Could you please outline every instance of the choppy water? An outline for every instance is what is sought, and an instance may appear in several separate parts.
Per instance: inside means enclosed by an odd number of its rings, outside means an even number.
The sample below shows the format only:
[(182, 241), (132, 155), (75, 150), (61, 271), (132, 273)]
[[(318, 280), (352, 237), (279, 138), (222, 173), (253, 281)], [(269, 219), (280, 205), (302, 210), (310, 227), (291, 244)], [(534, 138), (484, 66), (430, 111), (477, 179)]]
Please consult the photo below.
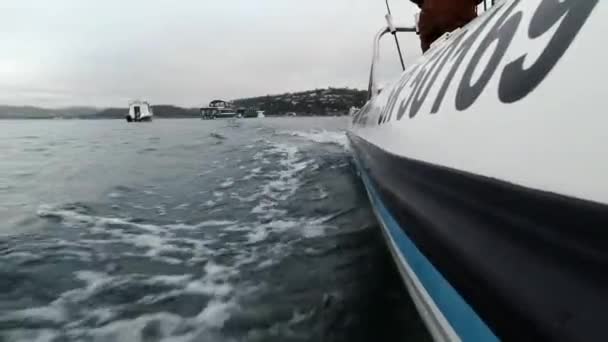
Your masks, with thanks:
[(426, 334), (401, 284), (380, 235), (364, 193), (352, 169), (342, 119), (299, 118), (231, 121), (160, 120), (147, 124), (127, 124), (121, 121), (0, 121), (0, 341), (324, 341), (427, 340)]

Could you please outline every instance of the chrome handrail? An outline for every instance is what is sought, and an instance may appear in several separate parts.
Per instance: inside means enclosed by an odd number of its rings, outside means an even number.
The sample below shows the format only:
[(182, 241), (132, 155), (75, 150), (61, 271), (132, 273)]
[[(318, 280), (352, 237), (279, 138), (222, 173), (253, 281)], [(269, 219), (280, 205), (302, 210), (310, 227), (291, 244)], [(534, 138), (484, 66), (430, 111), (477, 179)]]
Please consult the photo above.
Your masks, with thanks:
[(368, 89), (368, 101), (378, 95), (380, 91), (376, 82), (375, 67), (380, 58), (380, 41), (383, 36), (388, 33), (407, 32), (417, 32), (416, 27), (392, 27), (387, 26), (383, 28), (376, 34), (373, 47), (373, 52), (371, 68)]

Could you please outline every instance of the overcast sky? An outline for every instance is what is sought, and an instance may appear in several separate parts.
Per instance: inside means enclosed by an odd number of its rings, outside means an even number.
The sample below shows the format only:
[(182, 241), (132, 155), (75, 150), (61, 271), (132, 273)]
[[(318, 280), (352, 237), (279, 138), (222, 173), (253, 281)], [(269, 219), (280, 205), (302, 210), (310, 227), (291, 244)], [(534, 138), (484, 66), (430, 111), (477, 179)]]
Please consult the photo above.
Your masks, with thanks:
[[(385, 6), (383, 0), (108, 0), (101, 1), (84, 0), (1, 0), (0, 8), (0, 104), (56, 107), (73, 105), (102, 106), (124, 106), (129, 99), (140, 98), (155, 104), (175, 104), (185, 106), (199, 106), (215, 98), (230, 99), (333, 86), (366, 87), (370, 61), (373, 35), (384, 23)], [(392, 0), (393, 14), (399, 22), (412, 24), (416, 8), (406, 0)], [(395, 49), (391, 40), (387, 38), (384, 42), (385, 70), (399, 72)], [(402, 41), (409, 59), (420, 54), (416, 36), (403, 36)]]

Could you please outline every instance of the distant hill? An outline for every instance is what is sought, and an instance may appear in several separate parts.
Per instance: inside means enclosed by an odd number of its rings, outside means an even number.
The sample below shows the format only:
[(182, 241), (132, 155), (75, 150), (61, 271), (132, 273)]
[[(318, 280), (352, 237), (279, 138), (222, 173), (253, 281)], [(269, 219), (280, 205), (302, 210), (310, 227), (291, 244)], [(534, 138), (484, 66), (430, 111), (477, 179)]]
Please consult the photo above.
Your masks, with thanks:
[(79, 118), (77, 117), (90, 118), (100, 111), (99, 109), (91, 107), (73, 107), (53, 109), (49, 109), (30, 106), (6, 106), (0, 105), (0, 119), (44, 119), (60, 117), (65, 118)]
[(362, 107), (367, 99), (367, 92), (361, 90), (346, 88), (330, 88), (325, 89), (317, 89), (308, 91), (275, 95), (270, 95), (252, 98), (238, 99), (233, 101), (238, 107), (253, 108), (266, 111), (266, 115), (280, 115), (290, 112), (294, 112), (299, 115), (346, 115), (351, 107)]
[[(90, 107), (74, 107), (51, 109), (29, 106), (4, 106), (0, 105), (0, 119), (51, 119), (55, 118), (74, 119), (123, 119), (128, 111), (128, 107), (120, 108), (108, 108), (102, 109)], [(165, 118), (188, 118), (199, 117), (200, 113), (198, 108), (185, 108), (169, 105), (154, 105), (153, 109), (156, 117)]]
[[(232, 101), (237, 106), (249, 109), (264, 110), (267, 115), (283, 115), (289, 112), (294, 112), (299, 115), (342, 115), (347, 114), (350, 108), (363, 106), (367, 98), (367, 91), (345, 88), (329, 88), (327, 89), (317, 89), (308, 91), (239, 99)], [(51, 109), (28, 106), (8, 106), (0, 105), (0, 119), (50, 119), (54, 118), (75, 119), (123, 119), (128, 111), (128, 107), (118, 108), (72, 107)], [(154, 116), (158, 118), (195, 118), (200, 116), (200, 108), (184, 108), (171, 105), (153, 105)]]

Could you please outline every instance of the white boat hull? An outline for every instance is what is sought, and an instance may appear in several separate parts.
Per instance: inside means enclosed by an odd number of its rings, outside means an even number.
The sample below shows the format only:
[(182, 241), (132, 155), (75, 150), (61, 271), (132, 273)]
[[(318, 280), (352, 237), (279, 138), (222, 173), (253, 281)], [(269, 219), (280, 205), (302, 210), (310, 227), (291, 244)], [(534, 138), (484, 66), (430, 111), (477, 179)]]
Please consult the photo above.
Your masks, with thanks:
[(604, 275), (608, 260), (608, 159), (604, 158), (608, 144), (607, 121), (603, 101), (608, 92), (606, 86), (608, 50), (601, 45), (608, 28), (608, 4), (597, 0), (506, 0), (498, 3), (493, 9), (438, 44), (408, 68), (396, 82), (371, 99), (353, 118), (348, 132), (357, 165), (406, 283), (435, 339), (455, 341), (528, 340), (604, 340), (604, 311), (608, 303), (608, 280)]

